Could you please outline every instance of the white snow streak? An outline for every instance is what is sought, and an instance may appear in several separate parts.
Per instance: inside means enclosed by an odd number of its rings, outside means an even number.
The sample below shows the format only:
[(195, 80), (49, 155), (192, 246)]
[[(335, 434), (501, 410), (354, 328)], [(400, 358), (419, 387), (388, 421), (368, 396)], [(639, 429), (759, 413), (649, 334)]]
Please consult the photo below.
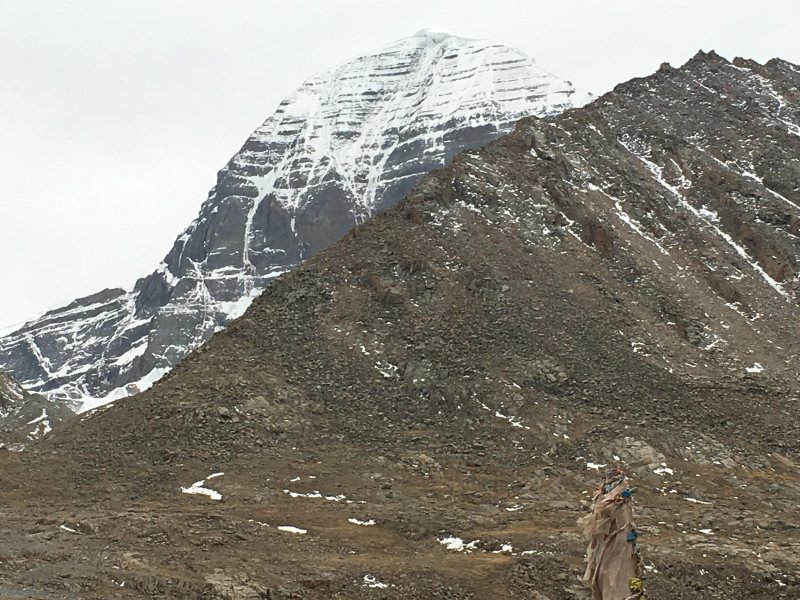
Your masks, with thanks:
[(714, 223), (685, 199), (678, 189), (666, 182), (662, 176), (662, 168), (633, 151), (628, 145), (621, 141), (621, 145), (627, 149), (632, 155), (642, 162), (651, 173), (654, 179), (676, 199), (680, 205), (694, 215), (728, 243), (762, 278), (768, 285), (785, 298), (790, 297), (779, 283), (769, 276), (763, 268), (747, 254), (744, 248), (737, 244), (730, 235), (723, 231)]
[(283, 526), (279, 526), (276, 528), (280, 531), (296, 534), (306, 534), (308, 530), (292, 526), (285, 525)]
[(186, 494), (204, 495), (216, 501), (222, 500), (222, 495), (218, 492), (212, 489), (204, 487), (206, 480), (222, 476), (225, 474), (220, 472), (209, 475), (206, 479), (198, 481), (187, 487), (181, 487), (181, 491)]

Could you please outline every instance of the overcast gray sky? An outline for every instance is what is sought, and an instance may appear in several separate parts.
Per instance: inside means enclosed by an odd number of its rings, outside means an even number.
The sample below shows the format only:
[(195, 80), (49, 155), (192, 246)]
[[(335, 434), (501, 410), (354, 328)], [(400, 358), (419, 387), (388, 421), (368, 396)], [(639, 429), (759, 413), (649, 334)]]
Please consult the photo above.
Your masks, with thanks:
[(545, 68), (586, 90), (602, 93), (628, 78), (649, 74), (665, 60), (679, 66), (699, 49), (712, 49), (729, 58), (739, 55), (764, 61), (776, 55), (800, 64), (800, 3), (796, 0), (484, 0), (383, 2), (379, 0), (0, 0), (0, 328), (21, 322), (45, 310), (106, 287), (128, 287), (157, 265), (181, 230), (192, 220), (221, 168), (254, 128), (273, 112), (281, 98), (315, 73), (427, 27), (503, 42), (526, 51)]

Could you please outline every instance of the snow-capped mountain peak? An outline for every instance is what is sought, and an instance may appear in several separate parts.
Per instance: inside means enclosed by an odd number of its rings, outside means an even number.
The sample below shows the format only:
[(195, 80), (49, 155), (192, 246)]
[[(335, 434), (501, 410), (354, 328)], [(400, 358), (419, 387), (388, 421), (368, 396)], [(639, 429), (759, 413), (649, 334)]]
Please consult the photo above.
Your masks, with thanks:
[(283, 100), (275, 112), (249, 138), (220, 174), (194, 222), (179, 236), (162, 263), (130, 291), (108, 290), (50, 312), (0, 340), (0, 366), (30, 388), (86, 407), (141, 391), (232, 319), (240, 315), (270, 280), (343, 236), (350, 228), (400, 200), (424, 174), (447, 163), (458, 151), (481, 146), (512, 129), (519, 117), (555, 114), (580, 103), (572, 85), (546, 72), (519, 50), (488, 41), (468, 39), (426, 29), (311, 78)]

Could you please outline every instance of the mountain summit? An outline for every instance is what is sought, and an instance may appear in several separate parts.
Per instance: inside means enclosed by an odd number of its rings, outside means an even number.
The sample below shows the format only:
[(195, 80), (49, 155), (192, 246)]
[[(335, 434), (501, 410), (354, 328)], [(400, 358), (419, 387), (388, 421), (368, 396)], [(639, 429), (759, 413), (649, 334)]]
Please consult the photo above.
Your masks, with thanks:
[(480, 146), (509, 131), (522, 116), (544, 116), (558, 113), (580, 102), (572, 85), (551, 75), (518, 50), (494, 43), (425, 30), (304, 82), (247, 140), (242, 148), (218, 174), (217, 182), (196, 218), (178, 238), (158, 269), (137, 282), (132, 290), (106, 290), (50, 312), (0, 340), (0, 368), (10, 372), (28, 388), (78, 405), (88, 399), (87, 407), (144, 389), (246, 308), (270, 280), (343, 236), (350, 228), (398, 201), (425, 173), (445, 164), (459, 151)]

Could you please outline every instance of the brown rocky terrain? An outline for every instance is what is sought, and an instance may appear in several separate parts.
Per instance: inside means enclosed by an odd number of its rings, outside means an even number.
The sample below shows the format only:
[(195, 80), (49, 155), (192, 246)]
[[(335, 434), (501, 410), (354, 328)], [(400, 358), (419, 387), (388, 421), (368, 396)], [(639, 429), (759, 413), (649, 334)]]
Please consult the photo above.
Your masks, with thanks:
[(701, 53), (678, 70), (665, 65), (653, 76), (624, 83), (586, 107), (551, 118), (522, 120), (513, 133), (426, 177), (400, 205), (367, 222), (269, 287), (244, 315), (145, 393), (81, 416), (55, 430), (26, 453), (0, 453), (2, 532), (0, 598), (322, 598), (565, 599), (585, 597), (580, 585), (584, 545), (576, 526), (603, 465), (620, 464), (632, 476), (650, 597), (660, 599), (797, 598), (800, 594), (800, 424), (798, 420), (798, 268), (800, 225), (800, 68), (777, 59), (763, 65)]

